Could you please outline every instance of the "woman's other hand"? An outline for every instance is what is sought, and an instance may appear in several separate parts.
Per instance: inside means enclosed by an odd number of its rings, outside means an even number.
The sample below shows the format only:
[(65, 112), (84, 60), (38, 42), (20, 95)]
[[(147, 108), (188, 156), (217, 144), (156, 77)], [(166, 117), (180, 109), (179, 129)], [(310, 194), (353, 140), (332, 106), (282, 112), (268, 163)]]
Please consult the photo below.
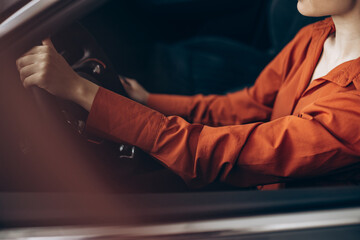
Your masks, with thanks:
[(130, 97), (133, 100), (143, 104), (146, 105), (149, 96), (149, 92), (144, 89), (136, 80), (119, 76), (119, 78), (125, 90)]
[(35, 85), (46, 90), (47, 91), (52, 94), (75, 102), (79, 104), (89, 111), (97, 91), (99, 87), (83, 78), (82, 78), (70, 67), (66, 61), (55, 49), (50, 39), (43, 40), (43, 46), (37, 46), (33, 48), (17, 60), (16, 64), (23, 84), (26, 88)]

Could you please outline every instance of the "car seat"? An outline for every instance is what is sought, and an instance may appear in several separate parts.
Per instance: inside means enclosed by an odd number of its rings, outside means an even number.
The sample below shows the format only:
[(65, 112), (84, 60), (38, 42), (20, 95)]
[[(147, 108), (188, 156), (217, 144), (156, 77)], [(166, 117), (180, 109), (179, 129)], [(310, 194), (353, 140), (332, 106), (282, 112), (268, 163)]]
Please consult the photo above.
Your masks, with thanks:
[[(157, 46), (152, 62), (150, 76), (153, 76), (154, 88), (156, 92), (164, 92), (174, 94), (181, 94), (190, 95), (199, 93), (206, 94), (221, 94), (238, 90), (244, 87), (252, 85), (261, 71), (266, 65), (296, 34), (300, 28), (321, 19), (317, 18), (304, 17), (297, 10), (297, 0), (273, 0), (268, 2), (267, 11), (268, 16), (264, 19), (265, 29), (269, 37), (270, 44), (268, 49), (264, 50), (259, 49), (255, 46), (245, 44), (236, 40), (215, 36), (201, 36), (197, 37), (170, 45), (161, 45)], [(254, 43), (262, 40), (260, 39), (255, 39)]]

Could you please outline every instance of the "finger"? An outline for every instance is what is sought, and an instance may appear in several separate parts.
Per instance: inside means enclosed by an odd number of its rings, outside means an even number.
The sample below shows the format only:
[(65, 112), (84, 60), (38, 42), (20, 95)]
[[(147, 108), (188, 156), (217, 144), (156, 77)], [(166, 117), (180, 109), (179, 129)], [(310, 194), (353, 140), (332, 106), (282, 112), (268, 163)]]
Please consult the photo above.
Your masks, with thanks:
[(129, 78), (125, 78), (126, 81), (128, 85), (132, 87), (133, 88), (137, 88), (138, 84), (139, 85), (137, 81), (134, 79)]
[(126, 93), (130, 94), (132, 91), (132, 87), (126, 83), (125, 84), (124, 80), (120, 79), (122, 85)]
[(132, 92), (132, 90), (131, 86), (128, 85), (124, 83), (123, 86), (126, 92), (128, 93)]
[(49, 52), (48, 49), (50, 47), (46, 46), (36, 46), (34, 47), (24, 54), (23, 56), (36, 54), (43, 53), (47, 53)]
[(46, 38), (48, 39), (44, 39), (42, 42), (43, 45), (46, 46), (51, 47), (51, 48), (56, 50), (56, 49), (53, 44), (50, 38)]
[(125, 79), (128, 83), (132, 84), (138, 82), (136, 80), (131, 78), (126, 78), (125, 76)]
[(120, 81), (123, 86), (125, 85), (125, 83), (121, 76), (118, 76), (118, 77)]
[(37, 86), (41, 87), (39, 81), (40, 77), (40, 73), (37, 73), (33, 74), (25, 78), (23, 82), (23, 86), (26, 88), (28, 88), (28, 87), (37, 85)]
[(121, 82), (123, 85), (127, 85), (130, 86), (130, 84), (127, 80), (127, 78), (120, 76), (119, 77), (119, 78)]
[(35, 64), (38, 59), (39, 58), (33, 55), (26, 55), (28, 56), (24, 56), (20, 58), (16, 61), (17, 69), (19, 70), (24, 67), (28, 65)]
[(18, 70), (19, 70), (24, 67), (28, 65), (35, 64), (35, 63), (38, 64), (43, 63), (48, 61), (49, 56), (50, 55), (46, 53), (42, 53), (40, 54), (36, 54), (24, 56), (20, 58), (16, 61), (16, 63)]
[(23, 81), (28, 77), (38, 72), (39, 72), (38, 69), (39, 68), (36, 64), (32, 64), (27, 66), (26, 66), (21, 69), (20, 70), (20, 77), (21, 81)]

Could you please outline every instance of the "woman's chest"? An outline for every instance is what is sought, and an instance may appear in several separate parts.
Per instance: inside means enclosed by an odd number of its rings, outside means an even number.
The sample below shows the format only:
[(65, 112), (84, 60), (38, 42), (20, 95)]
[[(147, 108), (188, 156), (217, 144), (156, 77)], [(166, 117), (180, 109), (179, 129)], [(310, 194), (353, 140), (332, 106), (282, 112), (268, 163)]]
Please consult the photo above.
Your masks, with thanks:
[(350, 84), (346, 86), (342, 86), (331, 80), (324, 78), (318, 78), (310, 83), (311, 79), (311, 73), (306, 74), (306, 70), (300, 68), (297, 74), (294, 75), (292, 79), (285, 84), (280, 88), (275, 101), (272, 114), (271, 119), (272, 120), (289, 115), (300, 116), (304, 111), (308, 107), (313, 104), (316, 104), (317, 101), (325, 98), (331, 95), (352, 90), (355, 89), (354, 85)]

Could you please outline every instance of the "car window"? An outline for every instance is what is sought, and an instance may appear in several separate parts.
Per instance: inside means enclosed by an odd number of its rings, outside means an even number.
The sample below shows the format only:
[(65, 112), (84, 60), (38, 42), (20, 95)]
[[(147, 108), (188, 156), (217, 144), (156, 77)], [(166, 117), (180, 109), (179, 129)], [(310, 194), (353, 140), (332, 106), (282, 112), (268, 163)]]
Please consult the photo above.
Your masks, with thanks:
[[(151, 1), (158, 3), (172, 2), (177, 4), (149, 4), (141, 0), (111, 1), (91, 12), (85, 9), (95, 8), (100, 0), (72, 1), (39, 0), (31, 1), (0, 1), (1, 16), (0, 33), (1, 49), (6, 49), (2, 36), (12, 35), (12, 30), (27, 24), (9, 42), (16, 43), (8, 52), (0, 51), (0, 84), (0, 113), (2, 117), (0, 127), (0, 155), (1, 159), (0, 176), (0, 238), (9, 239), (59, 239), (96, 239), (128, 237), (132, 239), (147, 238), (164, 238), (265, 239), (304, 239), (304, 232), (315, 239), (338, 239), (341, 235), (359, 239), (359, 187), (341, 187), (314, 188), (316, 182), (310, 178), (281, 191), (259, 191), (255, 186), (242, 188), (218, 181), (199, 189), (188, 188), (182, 179), (144, 152), (133, 146), (91, 135), (83, 135), (87, 114), (80, 108), (37, 89), (24, 89), (15, 66), (15, 59), (45, 38), (50, 36), (56, 48), (79, 75), (115, 92), (120, 92), (117, 73), (136, 78), (148, 89), (154, 92), (190, 95), (197, 93), (222, 93), (239, 88), (239, 82), (230, 80), (223, 74), (211, 74), (221, 66), (225, 66), (228, 73), (237, 68), (238, 51), (244, 51), (258, 61), (246, 60), (254, 66), (245, 70), (253, 79), (279, 50), (272, 42), (275, 37), (284, 37), (267, 31), (268, 20), (265, 14), (269, 6), (269, 0), (247, 1), (230, 0), (184, 1)], [(25, 14), (14, 12), (22, 6), (28, 7), (41, 6), (45, 9), (55, 2), (65, 3), (36, 22), (32, 19), (36, 11)], [(294, 32), (289, 31), (289, 37), (304, 25), (302, 16), (296, 15), (300, 22), (288, 22)], [(156, 75), (160, 64), (175, 70), (168, 74)], [(314, 238), (314, 230), (326, 232), (327, 237)], [(222, 80), (220, 86), (208, 81), (211, 77)], [(293, 6), (285, 11), (290, 15), (297, 14)], [(181, 9), (189, 9), (193, 1), (197, 5), (185, 14)], [(198, 73), (205, 73), (205, 80), (197, 78)], [(195, 74), (191, 81), (184, 81), (190, 74)], [(192, 67), (183, 64), (185, 60), (190, 60)], [(354, 176), (359, 172), (355, 167), (352, 172)], [(204, 70), (203, 65), (206, 71), (196, 71), (197, 66)], [(39, 31), (44, 23), (50, 23)], [(298, 1), (284, 0), (293, 4)], [(306, 19), (306, 24), (315, 20)], [(184, 75), (183, 69), (190, 70)], [(246, 23), (239, 27), (239, 22)], [(327, 180), (334, 180), (331, 175)]]

